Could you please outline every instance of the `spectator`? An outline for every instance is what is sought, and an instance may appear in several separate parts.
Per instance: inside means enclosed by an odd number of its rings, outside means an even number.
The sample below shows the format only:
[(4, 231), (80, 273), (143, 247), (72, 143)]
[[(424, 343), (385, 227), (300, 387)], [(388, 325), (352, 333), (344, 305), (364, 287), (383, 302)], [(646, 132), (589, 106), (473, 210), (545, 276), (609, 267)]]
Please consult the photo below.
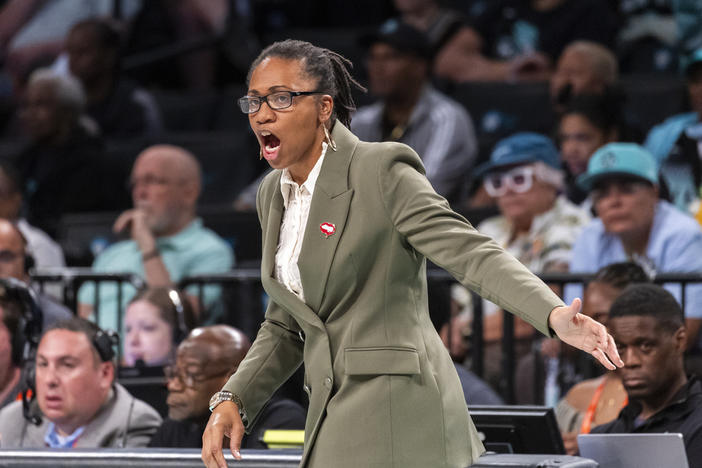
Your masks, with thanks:
[[(133, 166), (130, 182), (134, 208), (123, 212), (115, 221), (114, 230), (128, 232), (131, 239), (114, 244), (102, 252), (94, 261), (93, 270), (97, 272), (132, 272), (144, 277), (149, 287), (170, 287), (184, 277), (197, 274), (226, 272), (232, 267), (233, 255), (230, 247), (212, 231), (203, 227), (202, 222), (195, 214), (197, 201), (201, 186), (201, 175), (199, 163), (193, 155), (183, 148), (169, 145), (155, 145), (144, 150), (138, 157)], [(128, 287), (122, 297), (123, 304), (117, 304), (118, 288), (108, 283), (100, 288), (98, 323), (110, 328), (116, 328), (120, 322), (117, 315), (134, 295), (135, 289)], [(82, 317), (89, 317), (93, 311), (94, 285), (86, 283), (79, 292), (79, 312)], [(219, 288), (209, 287), (204, 290), (204, 307), (210, 307), (219, 297)]]
[[(16, 225), (5, 219), (0, 219), (0, 278), (14, 278), (27, 284), (31, 281), (29, 271), (33, 263), (33, 259), (27, 250), (27, 242), (23, 235)], [(57, 321), (69, 318), (73, 315), (65, 306), (55, 301), (49, 296), (41, 291), (36, 293), (38, 305), (43, 313), (43, 328), (45, 329)]]
[(175, 289), (159, 288), (150, 288), (142, 291), (133, 298), (126, 309), (125, 318), (124, 361), (126, 366), (162, 366), (174, 360), (176, 346), (194, 326), (195, 322), (191, 304), (185, 297)]
[[(168, 416), (150, 442), (150, 447), (202, 448), (202, 434), (210, 415), (208, 408), (210, 397), (219, 390), (236, 370), (250, 347), (249, 339), (237, 329), (224, 325), (216, 325), (194, 329), (178, 348), (175, 365), (167, 369), (168, 387)], [(305, 422), (305, 411), (301, 406), (290, 400), (274, 397), (262, 411), (250, 433), (243, 436), (241, 448), (267, 448), (261, 440), (266, 429), (303, 429)]]
[[(622, 123), (618, 101), (606, 94), (602, 95), (588, 95), (575, 96), (566, 107), (560, 117), (558, 127), (558, 138), (560, 146), (562, 162), (567, 174), (567, 196), (572, 202), (582, 204), (588, 194), (579, 188), (574, 179), (586, 172), (589, 159), (597, 149), (607, 143), (619, 140)], [(590, 201), (580, 206), (590, 209)]]
[(552, 105), (560, 113), (573, 97), (584, 94), (601, 95), (613, 88), (618, 80), (618, 66), (616, 57), (613, 52), (603, 45), (595, 42), (584, 40), (578, 40), (569, 44), (564, 48), (557, 61), (555, 70), (550, 79), (550, 96)]
[(615, 371), (620, 377), (628, 395), (629, 403), (614, 421), (594, 428), (593, 433), (682, 433), (690, 467), (695, 468), (702, 466), (702, 385), (696, 377), (685, 375), (683, 356), (686, 346), (687, 334), (679, 304), (671, 294), (657, 285), (632, 285), (615, 300), (610, 311), (609, 328), (625, 364), (622, 368)]
[(447, 198), (454, 198), (460, 181), (465, 179), (476, 158), (477, 142), (471, 118), (461, 105), (433, 88), (429, 78), (431, 58), (431, 50), (426, 37), (418, 29), (395, 20), (389, 20), (374, 34), (363, 39), (368, 48), (368, 65), (370, 92), (380, 100), (371, 105), (359, 109), (352, 119), (352, 131), (364, 141), (399, 141), (412, 147), (419, 155), (425, 166), (427, 177), (437, 192)]
[[(571, 254), (572, 242), (589, 219), (588, 213), (569, 202), (561, 193), (564, 188), (558, 153), (552, 142), (546, 137), (538, 134), (524, 132), (513, 135), (498, 142), (493, 150), (489, 161), (478, 167), (475, 172), (476, 177), (482, 177), (485, 190), (497, 200), (501, 215), (484, 220), (478, 227), (479, 231), (491, 237), (532, 271), (539, 272), (567, 271)], [(486, 301), (484, 305), (484, 337), (486, 344), (486, 372), (489, 381), (493, 382), (500, 377), (500, 359), (495, 356), (499, 352), (502, 335), (502, 311)], [(518, 341), (517, 355), (526, 354), (530, 348), (534, 328), (516, 317), (515, 322), (515, 335)]]
[(690, 105), (693, 111), (672, 116), (651, 129), (646, 138), (644, 145), (651, 153), (660, 167), (662, 179), (670, 190), (675, 205), (683, 211), (689, 211), (691, 202), (697, 199), (701, 178), (700, 158), (701, 154), (698, 146), (702, 138), (702, 124), (700, 120), (702, 113), (702, 47), (691, 55), (685, 68), (685, 74)]
[(573, 0), (554, 0), (546, 2), (533, 0), (500, 0), (485, 3), (485, 7), (481, 14), (474, 17), (471, 27), (461, 32), (460, 53), (453, 54), (450, 59), (437, 64), (437, 74), (453, 81), (467, 81), (541, 79), (548, 78), (552, 70), (552, 66), (566, 45), (577, 39), (584, 39), (608, 45), (613, 45), (616, 28), (616, 19), (610, 6), (603, 0), (584, 2)]
[(22, 370), (27, 344), (36, 346), (36, 342), (31, 342), (40, 335), (42, 325), (41, 315), (24, 284), (0, 279), (0, 409), (18, 399), (23, 388)]
[[(615, 419), (621, 409), (627, 402), (626, 392), (617, 373), (608, 372), (603, 376), (585, 380), (574, 385), (556, 407), (556, 416), (567, 453), (573, 455), (578, 454), (577, 433), (589, 433), (591, 428)], [(609, 265), (599, 270), (587, 285), (583, 298), (583, 313), (607, 326), (612, 303), (629, 284), (646, 283), (651, 281), (641, 267), (632, 262), (623, 262)], [(560, 359), (570, 356), (570, 362), (586, 356), (570, 352), (574, 348), (563, 348)], [(556, 377), (557, 381), (562, 380)]]
[[(103, 0), (7, 0), (0, 8), (0, 56), (6, 59), (6, 69), (15, 77), (23, 76), (39, 62), (48, 63), (59, 54), (64, 38), (73, 24), (81, 20), (92, 17), (104, 17), (114, 13), (114, 2)], [(120, 2), (121, 18), (129, 20), (141, 6), (142, 0), (125, 0)]]
[(24, 218), (20, 216), (23, 199), (21, 188), (22, 184), (19, 175), (14, 167), (4, 160), (0, 165), (0, 217), (14, 223), (23, 235), (27, 242), (26, 253), (30, 255), (34, 261), (33, 266), (38, 269), (56, 267), (61, 268), (66, 266), (64, 256), (61, 248), (48, 234), (33, 226)]
[(650, 74), (675, 72), (680, 63), (679, 56), (685, 57), (702, 43), (702, 6), (697, 2), (666, 0), (617, 1), (621, 20), (617, 41), (617, 52), (622, 70), (627, 74), (646, 73)]
[[(162, 420), (153, 408), (129, 394), (126, 389), (114, 381), (115, 366), (111, 338), (91, 322), (75, 317), (58, 323), (46, 331), (39, 342), (36, 361), (36, 402), (27, 418), (23, 415), (22, 402), (14, 402), (0, 411), (0, 431), (3, 447), (72, 448), (121, 447), (145, 447)], [(31, 422), (32, 417), (41, 421), (38, 425)]]
[(162, 128), (160, 113), (152, 96), (146, 91), (120, 74), (120, 52), (122, 39), (119, 31), (114, 23), (106, 19), (88, 19), (75, 24), (68, 34), (65, 45), (68, 68), (71, 74), (80, 80), (84, 88), (87, 100), (86, 113), (96, 121), (105, 137), (113, 138), (136, 137), (157, 134)]
[[(702, 231), (694, 219), (680, 212), (669, 203), (658, 198), (659, 188), (656, 164), (652, 156), (640, 146), (632, 143), (610, 143), (599, 149), (590, 159), (587, 172), (578, 178), (579, 185), (590, 193), (594, 208), (600, 218), (591, 222), (576, 240), (570, 265), (570, 271), (578, 273), (593, 272), (611, 263), (629, 260), (637, 261), (650, 274), (669, 272), (702, 272)], [(702, 324), (702, 288), (692, 285), (686, 288), (685, 313), (690, 348), (699, 347), (699, 331)], [(566, 298), (580, 296), (579, 287), (569, 286), (566, 290)], [(680, 288), (669, 284), (668, 289), (680, 298)]]
[(94, 125), (90, 125), (82, 116), (85, 105), (85, 94), (79, 82), (72, 77), (57, 75), (47, 69), (40, 69), (31, 74), (23, 105), (20, 110), (20, 117), (29, 139), (29, 145), (21, 151), (15, 162), (24, 181), (25, 197), (28, 210), (28, 220), (55, 238), (60, 217), (63, 213), (96, 210), (101, 208), (101, 195), (99, 181), (100, 157), (103, 149), (101, 140), (96, 136)]

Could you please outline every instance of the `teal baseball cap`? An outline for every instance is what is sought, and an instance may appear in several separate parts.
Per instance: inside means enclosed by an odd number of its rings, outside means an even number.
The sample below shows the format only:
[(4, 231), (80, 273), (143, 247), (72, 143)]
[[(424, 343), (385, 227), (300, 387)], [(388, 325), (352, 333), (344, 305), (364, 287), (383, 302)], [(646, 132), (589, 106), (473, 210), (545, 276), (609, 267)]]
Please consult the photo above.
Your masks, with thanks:
[(507, 166), (537, 162), (542, 162), (551, 167), (556, 169), (560, 169), (560, 164), (559, 153), (552, 141), (547, 137), (538, 133), (528, 132), (519, 132), (501, 140), (496, 144), (490, 156), (490, 160), (476, 167), (473, 173), (473, 178), (479, 178), (486, 174)]
[(654, 185), (658, 185), (658, 168), (653, 156), (640, 145), (632, 143), (609, 143), (598, 149), (589, 160), (587, 172), (577, 178), (577, 184), (586, 191), (590, 191), (595, 183), (602, 179), (612, 177), (631, 177), (641, 179)]

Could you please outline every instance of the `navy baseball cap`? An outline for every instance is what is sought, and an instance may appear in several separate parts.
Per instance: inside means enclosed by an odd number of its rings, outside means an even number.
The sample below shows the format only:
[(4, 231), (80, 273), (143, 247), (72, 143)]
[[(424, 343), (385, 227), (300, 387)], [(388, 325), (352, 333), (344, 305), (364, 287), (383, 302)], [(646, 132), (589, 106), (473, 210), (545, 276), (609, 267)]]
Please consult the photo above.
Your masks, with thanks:
[(633, 143), (610, 143), (603, 146), (595, 152), (588, 162), (587, 172), (578, 177), (577, 184), (586, 191), (590, 191), (595, 183), (605, 178), (612, 177), (631, 177), (643, 180), (654, 185), (658, 185), (658, 168), (654, 157), (640, 145)]
[(560, 160), (558, 151), (552, 141), (547, 137), (538, 133), (526, 132), (520, 132), (503, 139), (496, 144), (490, 156), (490, 160), (476, 167), (473, 174), (476, 179), (486, 174), (502, 167), (537, 162), (542, 162), (551, 167), (557, 169), (561, 169)]
[(428, 38), (423, 32), (412, 26), (397, 19), (393, 19), (386, 20), (375, 32), (361, 36), (359, 42), (366, 49), (370, 48), (373, 44), (380, 43), (388, 44), (395, 49), (401, 52), (411, 54), (429, 60), (432, 58), (432, 50)]

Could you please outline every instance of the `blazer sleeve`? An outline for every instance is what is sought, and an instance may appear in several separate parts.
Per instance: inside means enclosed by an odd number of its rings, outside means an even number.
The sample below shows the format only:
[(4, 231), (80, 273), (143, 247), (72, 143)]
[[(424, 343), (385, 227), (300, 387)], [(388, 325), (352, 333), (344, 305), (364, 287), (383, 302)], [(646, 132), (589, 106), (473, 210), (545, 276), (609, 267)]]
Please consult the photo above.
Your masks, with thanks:
[(262, 409), (275, 391), (298, 369), (303, 359), (303, 344), (298, 335), (297, 326), (292, 317), (274, 302), (270, 302), (266, 313), (266, 317), (250, 349), (236, 371), (222, 389), (238, 396), (242, 404), (243, 420), (246, 432), (250, 433)]
[(536, 276), (489, 237), (480, 233), (463, 217), (452, 211), (446, 200), (437, 194), (425, 176), (421, 159), (406, 145), (393, 144), (385, 146), (388, 150), (374, 158), (377, 163), (377, 186), (387, 214), (395, 228), (406, 240), (411, 247), (447, 271), (465, 286), (525, 320), (548, 337), (552, 335), (548, 325), (548, 317), (553, 308), (563, 305), (562, 300)]
[[(272, 395), (299, 367), (303, 359), (303, 344), (299, 337), (299, 327), (292, 317), (272, 300), (268, 305), (264, 320), (250, 349), (236, 371), (222, 389), (230, 392), (241, 399), (245, 432), (250, 433), (263, 408)], [(261, 208), (265, 182), (259, 186), (257, 197), (257, 210), (261, 226), (265, 227), (266, 217)]]

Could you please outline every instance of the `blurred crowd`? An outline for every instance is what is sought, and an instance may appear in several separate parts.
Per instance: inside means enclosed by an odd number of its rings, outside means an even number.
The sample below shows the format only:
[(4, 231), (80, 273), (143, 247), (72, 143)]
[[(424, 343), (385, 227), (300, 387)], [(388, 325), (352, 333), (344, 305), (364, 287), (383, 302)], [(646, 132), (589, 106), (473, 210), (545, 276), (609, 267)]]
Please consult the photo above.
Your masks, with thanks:
[[(623, 428), (620, 411), (636, 398), (647, 417), (666, 411), (671, 400), (697, 401), (702, 393), (693, 373), (702, 371), (702, 284), (651, 286), (657, 274), (702, 274), (702, 4), (681, 0), (396, 0), (344, 2), (333, 0), (0, 0), (0, 278), (0, 393), (2, 446), (96, 447), (122, 446), (198, 447), (210, 397), (236, 369), (255, 336), (265, 297), (249, 282), (247, 300), (232, 300), (221, 283), (177, 289), (182, 280), (199, 275), (225, 275), (242, 266), (254, 266), (261, 253), (206, 216), (256, 226), (255, 193), (266, 167), (235, 100), (246, 94), (247, 67), (263, 47), (280, 38), (304, 39), (342, 54), (354, 62), (355, 77), (369, 89), (359, 94), (350, 129), (363, 141), (402, 141), (418, 152), (432, 186), (459, 212), (535, 272), (590, 274), (588, 283), (551, 286), (567, 301), (582, 296), (584, 313), (606, 324), (615, 320), (615, 339), (631, 349), (631, 330), (621, 325), (631, 310), (649, 301), (680, 315), (680, 321), (651, 313), (673, 336), (668, 354), (654, 365), (677, 372), (666, 376), (685, 391), (661, 397), (666, 390), (596, 368), (590, 360), (555, 340), (538, 338), (530, 324), (515, 320), (515, 403), (554, 406), (568, 453), (577, 453), (576, 435), (606, 423)], [(455, 285), (445, 292), (450, 302), (446, 315), (432, 309), (433, 320), (456, 364), (469, 404), (503, 403), (503, 310)], [(305, 400), (299, 375), (271, 401), (245, 447), (262, 447), (263, 428), (303, 428)], [(141, 284), (83, 284), (69, 303), (58, 284), (38, 285), (35, 274), (67, 272), (70, 267), (88, 267), (95, 274), (134, 274)], [(158, 369), (168, 388), (150, 407), (118, 383), (123, 368)], [(480, 377), (471, 372), (470, 335), (482, 332), (485, 367)], [(473, 327), (475, 305), (483, 306), (482, 331)], [(75, 225), (87, 225), (88, 236), (74, 237)]]

